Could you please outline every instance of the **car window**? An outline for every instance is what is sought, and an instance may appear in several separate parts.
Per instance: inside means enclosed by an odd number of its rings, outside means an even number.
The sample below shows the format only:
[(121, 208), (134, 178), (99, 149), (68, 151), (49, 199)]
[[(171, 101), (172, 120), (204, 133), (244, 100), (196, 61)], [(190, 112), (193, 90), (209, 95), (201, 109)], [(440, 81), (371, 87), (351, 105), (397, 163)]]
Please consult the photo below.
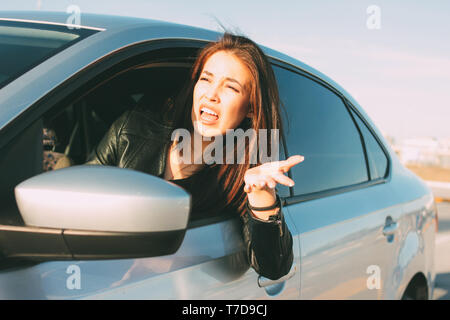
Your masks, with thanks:
[(15, 199), (14, 192), (14, 188), (23, 181), (33, 176), (42, 172), (42, 162), (41, 158), (42, 152), (42, 129), (43, 125), (40, 119), (29, 126), (11, 141), (0, 148), (0, 175), (1, 179), (0, 188), (0, 225), (23, 225), (23, 221), (19, 213)]
[(174, 96), (189, 75), (190, 65), (179, 66), (171, 64), (152, 64), (145, 67), (136, 67), (121, 73), (105, 82), (80, 99), (55, 113), (50, 111), (44, 118), (43, 143), (44, 150), (43, 167), (45, 172), (61, 165), (66, 166), (83, 164), (87, 157), (105, 134), (114, 121), (127, 110), (131, 109), (139, 105), (156, 113), (162, 112), (162, 108), (166, 100)]
[(69, 29), (64, 26), (49, 25), (37, 23), (28, 23), (13, 21), (6, 21), (0, 20), (0, 88), (1, 88), (19, 76), (45, 60), (71, 45), (98, 31), (83, 29)]
[(281, 100), (285, 107), (287, 115), (283, 114), (283, 123), (285, 130), (289, 155), (301, 154), (306, 158), (303, 162), (292, 169), (293, 177), (296, 183), (294, 189), (295, 195), (302, 195), (361, 183), (368, 180), (365, 158), (359, 133), (348, 111), (341, 98), (325, 87), (306, 77), (275, 65), (274, 70), (278, 83)]
[(367, 154), (371, 177), (372, 180), (382, 178), (386, 175), (388, 164), (388, 160), (383, 150), (375, 138), (366, 125), (356, 113), (352, 109), (351, 111), (353, 116), (357, 123), (357, 124), (361, 131), (365, 144)]

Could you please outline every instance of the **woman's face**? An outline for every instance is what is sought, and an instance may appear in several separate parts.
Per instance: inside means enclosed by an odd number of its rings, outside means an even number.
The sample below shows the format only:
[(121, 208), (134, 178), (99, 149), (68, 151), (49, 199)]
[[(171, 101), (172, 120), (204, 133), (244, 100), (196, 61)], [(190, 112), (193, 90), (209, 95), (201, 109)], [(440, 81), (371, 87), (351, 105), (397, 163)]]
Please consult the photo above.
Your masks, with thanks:
[(194, 129), (203, 136), (209, 137), (219, 135), (224, 135), (227, 129), (235, 129), (249, 113), (249, 102), (251, 78), (251, 74), (248, 68), (234, 54), (224, 51), (218, 51), (209, 57), (204, 66), (193, 91), (193, 105), (191, 115)]

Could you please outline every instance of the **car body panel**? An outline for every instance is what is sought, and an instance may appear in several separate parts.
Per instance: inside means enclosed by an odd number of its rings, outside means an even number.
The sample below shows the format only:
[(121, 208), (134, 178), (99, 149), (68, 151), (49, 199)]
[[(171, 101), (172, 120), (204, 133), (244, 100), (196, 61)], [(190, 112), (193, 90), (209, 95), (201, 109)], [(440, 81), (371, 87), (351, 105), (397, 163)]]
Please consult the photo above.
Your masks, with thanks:
[[(396, 203), (396, 195), (391, 189), (396, 184), (378, 185), (289, 206), (288, 209), (300, 233), (302, 272), (302, 282), (301, 299), (400, 299), (406, 286), (415, 274), (420, 272), (434, 280), (433, 256), (435, 231), (432, 220), (435, 213), (429, 208), (433, 198), (429, 195), (406, 203)], [(395, 233), (393, 241), (389, 241), (382, 233), (388, 215), (399, 224), (399, 230)], [(372, 277), (371, 266), (378, 267), (380, 278), (380, 287), (376, 288), (368, 283)], [(430, 290), (434, 287), (429, 281)], [(404, 189), (408, 188), (409, 182)]]
[[(385, 277), (389, 274), (390, 262), (394, 257), (395, 243), (389, 243), (382, 231), (387, 216), (391, 216), (395, 220), (401, 216), (401, 206), (395, 204), (394, 200), (390, 199), (391, 204), (387, 206), (389, 193), (385, 185), (376, 185), (371, 187), (365, 188), (289, 206), (289, 211), (300, 231), (302, 271), (302, 288), (301, 295), (302, 299), (375, 299), (383, 297), (383, 287), (387, 285)], [(380, 270), (380, 288), (371, 288), (367, 284), (371, 275), (368, 271), (372, 265)]]
[(433, 296), (435, 276), (436, 277), (434, 262), (435, 243), (436, 233), (436, 210), (434, 204), (434, 199), (432, 194), (426, 194), (420, 198), (408, 202), (403, 205), (403, 209), (399, 233), (400, 237), (400, 241), (396, 255), (395, 268), (392, 273), (393, 277), (391, 290), (387, 296), (388, 299), (400, 299), (411, 280), (419, 272), (427, 279), (428, 295), (429, 299)]

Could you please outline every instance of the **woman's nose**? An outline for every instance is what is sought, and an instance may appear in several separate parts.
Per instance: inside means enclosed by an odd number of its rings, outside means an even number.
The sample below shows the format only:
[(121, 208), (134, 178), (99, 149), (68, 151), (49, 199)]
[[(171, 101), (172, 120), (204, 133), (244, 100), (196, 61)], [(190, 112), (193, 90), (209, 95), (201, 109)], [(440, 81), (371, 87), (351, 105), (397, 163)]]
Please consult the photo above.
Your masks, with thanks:
[(219, 90), (219, 86), (215, 85), (211, 85), (208, 89), (206, 93), (206, 98), (207, 96), (208, 100), (217, 102), (219, 100), (219, 96), (218, 92)]

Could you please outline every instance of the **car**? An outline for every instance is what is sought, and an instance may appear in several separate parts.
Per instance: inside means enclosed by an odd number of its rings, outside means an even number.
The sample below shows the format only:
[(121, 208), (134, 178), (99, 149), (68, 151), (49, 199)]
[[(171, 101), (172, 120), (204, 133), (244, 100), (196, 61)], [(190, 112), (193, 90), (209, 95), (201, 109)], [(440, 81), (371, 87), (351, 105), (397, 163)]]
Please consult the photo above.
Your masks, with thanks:
[(5, 299), (431, 299), (435, 287), (434, 243), (438, 225), (437, 211), (432, 193), (425, 183), (402, 165), (384, 137), (354, 98), (329, 77), (296, 59), (261, 45), (271, 63), (279, 86), (285, 132), (279, 159), (300, 153), (306, 160), (291, 170), (288, 175), (296, 181), (295, 187), (278, 187), (287, 225), (293, 236), (294, 261), (288, 274), (277, 280), (264, 278), (249, 267), (242, 238), (239, 218), (230, 214), (212, 212), (209, 218), (189, 220), (190, 195), (178, 186), (141, 172), (116, 167), (83, 165), (87, 157), (111, 125), (122, 113), (138, 104), (147, 104), (156, 110), (182, 87), (199, 50), (220, 36), (220, 32), (162, 21), (130, 17), (82, 14), (80, 26), (67, 24), (68, 14), (64, 12), (25, 11), (2, 11), (0, 17), (0, 197), (0, 298)]

